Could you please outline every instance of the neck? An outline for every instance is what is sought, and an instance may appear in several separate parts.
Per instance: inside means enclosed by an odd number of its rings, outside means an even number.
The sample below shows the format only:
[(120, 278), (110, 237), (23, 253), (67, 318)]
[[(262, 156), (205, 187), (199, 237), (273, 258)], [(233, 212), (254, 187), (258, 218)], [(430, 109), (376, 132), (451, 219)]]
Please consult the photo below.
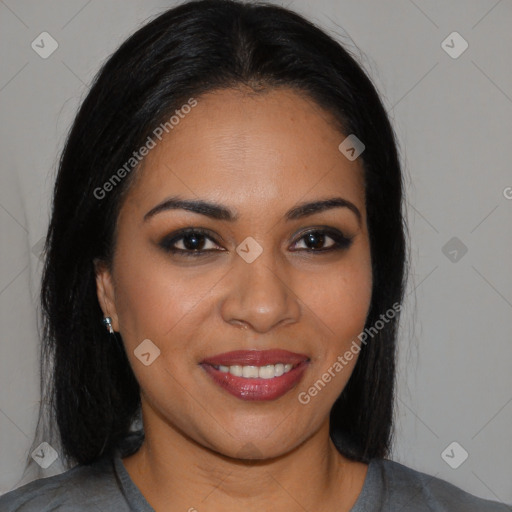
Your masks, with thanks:
[(366, 475), (367, 465), (350, 461), (339, 453), (329, 437), (329, 425), (327, 421), (313, 435), (289, 452), (274, 458), (252, 459), (258, 451), (255, 446), (248, 445), (238, 458), (227, 457), (202, 445), (163, 421), (149, 420), (145, 412), (145, 439), (140, 449), (133, 455), (122, 460), (132, 479), (155, 510), (164, 512), (176, 510), (189, 510), (258, 511), (267, 509), (270, 502), (273, 510), (300, 511), (317, 509), (320, 502), (324, 509), (330, 502), (337, 511), (349, 511), (359, 495)]

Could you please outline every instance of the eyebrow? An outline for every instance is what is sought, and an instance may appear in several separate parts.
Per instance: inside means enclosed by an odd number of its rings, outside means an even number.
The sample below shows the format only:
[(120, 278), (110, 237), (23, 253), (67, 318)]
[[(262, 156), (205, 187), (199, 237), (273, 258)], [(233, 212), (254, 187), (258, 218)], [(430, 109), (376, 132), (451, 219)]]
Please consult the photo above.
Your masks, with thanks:
[[(144, 222), (162, 212), (170, 210), (181, 209), (203, 215), (218, 220), (233, 222), (239, 219), (239, 215), (226, 207), (220, 204), (203, 200), (190, 200), (184, 199), (178, 196), (174, 196), (166, 199), (147, 212), (144, 216)], [(333, 197), (326, 199), (304, 203), (298, 205), (286, 212), (285, 219), (289, 221), (299, 219), (334, 208), (347, 208), (353, 212), (356, 216), (360, 225), (363, 218), (360, 211), (352, 202), (341, 197)]]

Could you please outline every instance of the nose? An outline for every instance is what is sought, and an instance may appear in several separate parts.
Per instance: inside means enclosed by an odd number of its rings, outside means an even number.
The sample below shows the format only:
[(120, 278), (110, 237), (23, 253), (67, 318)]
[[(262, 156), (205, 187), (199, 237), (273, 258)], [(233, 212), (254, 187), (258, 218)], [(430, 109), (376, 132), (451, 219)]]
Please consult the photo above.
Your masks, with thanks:
[(221, 306), (221, 313), (224, 320), (233, 325), (241, 325), (246, 329), (251, 329), (258, 333), (265, 333), (279, 325), (296, 323), (300, 319), (301, 309), (299, 299), (292, 288), (291, 269), (287, 268), (285, 262), (278, 261), (271, 251), (264, 251), (257, 259), (250, 263), (237, 256), (229, 276), (229, 285)]

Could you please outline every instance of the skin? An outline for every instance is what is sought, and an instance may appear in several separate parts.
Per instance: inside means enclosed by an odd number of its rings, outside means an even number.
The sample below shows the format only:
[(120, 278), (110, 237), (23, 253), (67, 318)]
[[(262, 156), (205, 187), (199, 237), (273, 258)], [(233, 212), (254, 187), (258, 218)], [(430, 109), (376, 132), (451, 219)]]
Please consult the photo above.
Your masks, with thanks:
[[(198, 103), (147, 156), (122, 205), (118, 219), (113, 265), (97, 265), (97, 292), (104, 314), (113, 318), (113, 329), (120, 332), (131, 364), (140, 385), (146, 440), (137, 453), (122, 460), (129, 475), (155, 510), (268, 511), (297, 511), (327, 509), (349, 511), (362, 489), (368, 465), (349, 461), (338, 452), (329, 437), (329, 411), (350, 377), (357, 355), (305, 406), (298, 401), (298, 394), (309, 389), (346, 352), (364, 327), (371, 300), (372, 272), (366, 217), (363, 171), (360, 159), (350, 162), (337, 148), (345, 136), (336, 129), (329, 114), (305, 96), (288, 89), (275, 89), (256, 94), (242, 88), (212, 92), (197, 98)], [(233, 350), (280, 348), (309, 355), (310, 363), (300, 383), (284, 396), (269, 402), (241, 401), (218, 386), (198, 363), (206, 357)], [(165, 210), (144, 221), (144, 215), (163, 200), (174, 195), (218, 202), (240, 215), (234, 223), (183, 210)], [(164, 237), (186, 227), (205, 228), (213, 240), (206, 238), (201, 248), (213, 251), (196, 258), (167, 252), (158, 244)], [(283, 215), (298, 203), (324, 199), (339, 195), (354, 204), (361, 213), (361, 222), (350, 208), (334, 208), (289, 222)], [(349, 248), (314, 254), (303, 234), (323, 225), (353, 238)], [(250, 235), (264, 250), (250, 265), (237, 254), (236, 247)], [(147, 367), (134, 355), (135, 348), (147, 338), (160, 349), (160, 356)], [(327, 235), (320, 249), (334, 245), (334, 240)], [(183, 239), (174, 246), (185, 249)]]

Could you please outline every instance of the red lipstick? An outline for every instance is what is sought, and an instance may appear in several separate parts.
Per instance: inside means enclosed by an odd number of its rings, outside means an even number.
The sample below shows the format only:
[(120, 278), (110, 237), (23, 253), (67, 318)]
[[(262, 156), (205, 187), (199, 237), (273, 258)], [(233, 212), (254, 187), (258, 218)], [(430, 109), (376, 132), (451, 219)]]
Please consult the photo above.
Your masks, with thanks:
[(216, 384), (237, 398), (244, 400), (261, 401), (274, 400), (284, 395), (298, 384), (309, 363), (309, 359), (306, 355), (278, 349), (260, 351), (256, 350), (242, 350), (225, 353), (206, 358), (200, 364)]

